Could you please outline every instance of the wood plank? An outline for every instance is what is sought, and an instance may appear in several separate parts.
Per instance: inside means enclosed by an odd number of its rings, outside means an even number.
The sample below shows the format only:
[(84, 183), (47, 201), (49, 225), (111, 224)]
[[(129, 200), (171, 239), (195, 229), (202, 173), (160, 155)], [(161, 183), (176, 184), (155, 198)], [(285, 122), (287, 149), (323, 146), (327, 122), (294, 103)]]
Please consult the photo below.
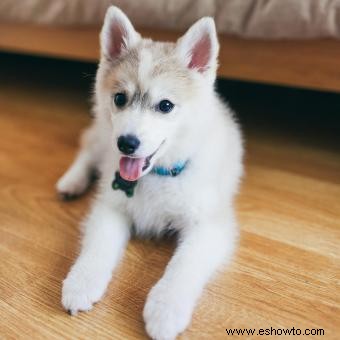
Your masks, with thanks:
[[(221, 47), (219, 76), (228, 78), (267, 83), (310, 88), (323, 90), (340, 91), (340, 41), (328, 39), (281, 41), (252, 40), (226, 36), (220, 36)], [(96, 62), (99, 54), (98, 41), (99, 27), (46, 27), (25, 24), (0, 23), (0, 50), (13, 52), (34, 54), (85, 61)], [(141, 33), (145, 36), (160, 40), (169, 40), (174, 41), (180, 34), (162, 30), (140, 29)]]

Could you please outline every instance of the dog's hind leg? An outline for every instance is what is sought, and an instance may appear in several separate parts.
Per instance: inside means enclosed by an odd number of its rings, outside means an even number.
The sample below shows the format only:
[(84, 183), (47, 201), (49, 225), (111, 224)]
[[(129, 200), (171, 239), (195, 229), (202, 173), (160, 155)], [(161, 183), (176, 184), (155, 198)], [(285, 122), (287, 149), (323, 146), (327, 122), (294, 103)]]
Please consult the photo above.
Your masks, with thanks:
[(80, 195), (86, 191), (90, 184), (94, 174), (96, 174), (97, 169), (97, 165), (100, 160), (99, 158), (102, 154), (102, 146), (100, 140), (102, 139), (98, 135), (98, 127), (96, 123), (83, 132), (80, 143), (81, 145), (78, 154), (70, 167), (58, 181), (56, 185), (57, 191), (61, 198), (65, 199), (69, 199)]

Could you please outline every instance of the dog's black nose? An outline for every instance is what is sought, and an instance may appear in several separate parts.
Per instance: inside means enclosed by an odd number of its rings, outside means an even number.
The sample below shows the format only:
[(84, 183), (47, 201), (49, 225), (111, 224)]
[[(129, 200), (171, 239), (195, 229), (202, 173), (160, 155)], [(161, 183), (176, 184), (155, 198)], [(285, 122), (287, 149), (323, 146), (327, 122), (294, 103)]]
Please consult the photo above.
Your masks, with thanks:
[(123, 135), (125, 136), (120, 136), (117, 141), (118, 149), (123, 153), (127, 155), (133, 154), (137, 149), (139, 147), (140, 143), (139, 139), (136, 136), (132, 135)]

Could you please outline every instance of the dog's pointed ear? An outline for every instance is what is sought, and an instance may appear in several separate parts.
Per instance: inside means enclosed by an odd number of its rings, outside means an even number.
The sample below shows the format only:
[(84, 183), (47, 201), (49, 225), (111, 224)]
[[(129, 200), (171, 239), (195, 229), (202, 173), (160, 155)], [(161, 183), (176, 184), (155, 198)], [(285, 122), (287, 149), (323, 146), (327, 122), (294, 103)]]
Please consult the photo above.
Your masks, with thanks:
[(209, 70), (216, 71), (219, 47), (215, 25), (213, 18), (209, 17), (204, 17), (192, 25), (189, 29), (177, 42), (177, 50), (181, 59), (185, 62), (186, 66), (191, 69), (196, 69), (199, 73), (204, 73)]
[(100, 34), (101, 50), (102, 55), (108, 59), (113, 60), (129, 49), (135, 46), (141, 38), (139, 34), (135, 30), (129, 19), (127, 17), (120, 9), (114, 6), (110, 6), (107, 11), (105, 17), (103, 26)]

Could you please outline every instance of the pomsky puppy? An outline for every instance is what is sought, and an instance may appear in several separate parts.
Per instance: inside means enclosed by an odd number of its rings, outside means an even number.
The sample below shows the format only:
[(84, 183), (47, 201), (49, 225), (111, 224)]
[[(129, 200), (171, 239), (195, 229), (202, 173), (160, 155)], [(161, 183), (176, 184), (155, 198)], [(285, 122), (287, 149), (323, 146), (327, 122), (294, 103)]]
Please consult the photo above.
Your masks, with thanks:
[(71, 167), (57, 183), (57, 190), (61, 195), (72, 196), (82, 194), (89, 185), (92, 171), (97, 170), (100, 174), (99, 189), (91, 210), (83, 226), (84, 232), (80, 254), (63, 283), (62, 292), (62, 306), (72, 314), (82, 311), (88, 311), (103, 295), (132, 233), (138, 236), (161, 235), (170, 230), (178, 233), (178, 246), (162, 277), (151, 290), (147, 298), (143, 314), (147, 332), (152, 339), (173, 339), (188, 326), (196, 303), (207, 281), (221, 264), (231, 259), (238, 235), (237, 225), (234, 214), (233, 201), (242, 171), (242, 143), (240, 131), (229, 109), (219, 98), (214, 89), (219, 46), (213, 19), (208, 17), (200, 19), (175, 43), (159, 42), (141, 38), (123, 12), (112, 5), (107, 12), (100, 36), (101, 58), (96, 77), (94, 110), (95, 118), (92, 125), (82, 136), (80, 151)]

